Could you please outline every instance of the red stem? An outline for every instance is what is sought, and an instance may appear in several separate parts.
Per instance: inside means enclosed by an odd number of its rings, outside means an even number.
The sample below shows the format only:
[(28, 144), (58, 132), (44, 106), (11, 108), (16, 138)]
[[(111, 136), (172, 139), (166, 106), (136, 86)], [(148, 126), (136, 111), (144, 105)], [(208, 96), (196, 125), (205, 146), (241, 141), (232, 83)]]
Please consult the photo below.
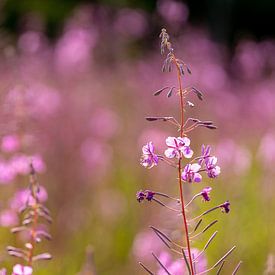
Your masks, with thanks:
[[(184, 228), (186, 238), (186, 242), (188, 253), (189, 263), (191, 271), (191, 275), (195, 275), (194, 271), (193, 262), (192, 264), (191, 250), (189, 236), (187, 221), (185, 210), (185, 207), (183, 195), (182, 181), (181, 177), (182, 169), (181, 165), (182, 157), (180, 157), (178, 164), (178, 180), (180, 192), (180, 196), (182, 211), (182, 213)], [(181, 79), (181, 74), (179, 66), (173, 53), (173, 61), (177, 69), (178, 83), (179, 83), (180, 103), (181, 122), (180, 127), (180, 136), (183, 137), (184, 135), (184, 126), (183, 128), (184, 122), (184, 99), (182, 86)]]

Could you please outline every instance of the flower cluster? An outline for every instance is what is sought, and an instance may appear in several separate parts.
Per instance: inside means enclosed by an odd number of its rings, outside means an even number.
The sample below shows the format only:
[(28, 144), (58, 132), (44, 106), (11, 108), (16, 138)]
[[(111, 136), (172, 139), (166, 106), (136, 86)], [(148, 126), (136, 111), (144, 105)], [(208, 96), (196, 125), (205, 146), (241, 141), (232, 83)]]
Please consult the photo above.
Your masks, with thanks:
[[(214, 220), (198, 233), (196, 233), (204, 219), (205, 215), (211, 213), (217, 209), (221, 209), (225, 213), (229, 213), (230, 209), (230, 205), (229, 201), (217, 205), (205, 211), (201, 214), (195, 217), (187, 217), (193, 213), (187, 210), (196, 198), (201, 197), (204, 202), (210, 202), (210, 193), (213, 187), (204, 187), (201, 192), (194, 195), (188, 203), (185, 202), (182, 185), (186, 183), (199, 183), (203, 181), (203, 172), (210, 179), (217, 178), (221, 172), (221, 168), (217, 164), (218, 160), (216, 156), (211, 155), (211, 149), (210, 145), (202, 145), (201, 152), (199, 156), (194, 157), (194, 152), (190, 146), (191, 142), (186, 134), (200, 126), (210, 129), (215, 129), (217, 128), (212, 121), (202, 121), (196, 118), (189, 118), (184, 121), (185, 115), (185, 106), (194, 107), (194, 104), (184, 100), (190, 92), (195, 94), (199, 100), (203, 100), (203, 94), (197, 89), (193, 87), (182, 88), (181, 78), (187, 73), (191, 74), (190, 68), (181, 60), (176, 57), (167, 33), (163, 28), (160, 35), (161, 41), (161, 53), (163, 54), (168, 51), (167, 57), (164, 62), (163, 71), (171, 71), (173, 65), (176, 69), (179, 83), (178, 84), (179, 88), (174, 87), (165, 87), (154, 93), (154, 96), (158, 96), (164, 91), (168, 89), (167, 98), (170, 98), (173, 94), (173, 89), (177, 90), (181, 107), (180, 112), (180, 123), (173, 117), (146, 117), (146, 121), (167, 121), (175, 125), (180, 133), (178, 137), (171, 136), (167, 137), (165, 142), (168, 147), (163, 154), (156, 154), (154, 144), (150, 141), (142, 147), (141, 165), (148, 169), (158, 165), (160, 161), (176, 169), (177, 170), (179, 190), (179, 199), (170, 196), (166, 194), (148, 190), (137, 192), (136, 197), (138, 202), (142, 202), (146, 200), (150, 202), (154, 202), (170, 210), (182, 215), (185, 239), (183, 245), (179, 244), (168, 235), (159, 229), (153, 226), (150, 227), (160, 240), (172, 251), (182, 255), (181, 259), (173, 261), (167, 253), (163, 253), (158, 257), (154, 252), (152, 255), (161, 267), (156, 274), (160, 275), (165, 274), (182, 274), (187, 272), (192, 275), (199, 274), (204, 274), (219, 266), (218, 274), (222, 270), (225, 258), (235, 249), (234, 245), (215, 265), (207, 269), (206, 261), (202, 255), (216, 236), (218, 231), (214, 232), (204, 247), (202, 251), (200, 251), (191, 246), (190, 240), (195, 241), (197, 236), (198, 237), (218, 222)], [(140, 263), (144, 270), (151, 274), (155, 274), (142, 263)], [(163, 198), (173, 201), (168, 205), (161, 200)], [(171, 203), (177, 202), (175, 206)], [(238, 263), (236, 271), (239, 268)]]
[(40, 243), (43, 239), (51, 240), (51, 235), (49, 234), (43, 221), (51, 223), (52, 219), (50, 215), (50, 211), (42, 203), (47, 200), (47, 193), (45, 188), (41, 187), (38, 181), (33, 165), (30, 163), (29, 189), (19, 191), (12, 200), (11, 204), (22, 216), (22, 221), (20, 225), (11, 229), (11, 233), (26, 233), (27, 238), (25, 243), (24, 248), (20, 248), (9, 246), (7, 248), (8, 253), (12, 256), (23, 259), (26, 263), (26, 265), (17, 264), (13, 267), (13, 271), (12, 275), (31, 275), (33, 271), (33, 262), (40, 260), (49, 260), (53, 257), (48, 253), (43, 253), (35, 255), (34, 251), (36, 244)]
[[(175, 158), (180, 160), (183, 156), (187, 159), (192, 158), (194, 152), (190, 147), (190, 139), (186, 137), (168, 137), (166, 140), (166, 144), (169, 148), (164, 151), (164, 156), (162, 156), (155, 154), (155, 148), (152, 140), (142, 147), (141, 165), (147, 168), (151, 168), (159, 164), (159, 159), (164, 160), (166, 156), (166, 158), (171, 159)], [(202, 145), (202, 155), (194, 159), (184, 167), (181, 177), (183, 181), (191, 183), (196, 182), (202, 182), (202, 177), (200, 172), (206, 172), (209, 178), (216, 178), (220, 174), (221, 170), (217, 163), (217, 157), (210, 155), (211, 147)], [(196, 160), (198, 160), (198, 163), (192, 163)]]

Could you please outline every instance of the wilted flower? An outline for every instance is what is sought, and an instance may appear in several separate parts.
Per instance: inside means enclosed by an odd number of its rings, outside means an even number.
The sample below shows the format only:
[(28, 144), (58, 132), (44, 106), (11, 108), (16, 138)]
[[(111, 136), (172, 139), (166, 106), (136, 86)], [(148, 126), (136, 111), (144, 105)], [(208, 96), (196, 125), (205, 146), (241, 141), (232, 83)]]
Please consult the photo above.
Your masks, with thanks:
[(156, 165), (158, 164), (158, 157), (154, 152), (154, 146), (152, 142), (151, 141), (142, 147), (143, 156), (142, 154), (141, 161), (141, 165), (147, 168), (151, 168)]
[(144, 200), (145, 199), (149, 201), (150, 201), (154, 198), (155, 192), (154, 192), (150, 190), (144, 190), (146, 191), (139, 190), (141, 191), (138, 191), (136, 195), (138, 202), (140, 202)]
[(181, 138), (181, 137), (175, 138), (177, 137), (169, 137), (166, 139), (166, 143), (169, 148), (165, 150), (165, 156), (168, 158), (175, 158), (175, 157), (179, 159), (181, 156), (181, 152), (185, 158), (191, 158), (193, 154), (193, 152), (190, 148), (189, 146), (190, 144), (190, 139), (186, 137)]
[(187, 164), (184, 168), (181, 176), (183, 180), (191, 183), (194, 182), (201, 182), (202, 178), (202, 176), (197, 172), (200, 170), (201, 166), (199, 164), (195, 163), (193, 164)]
[(217, 159), (214, 155), (213, 157), (210, 157), (205, 159), (206, 169), (207, 173), (210, 178), (215, 178), (219, 175), (221, 171), (220, 167), (216, 165), (217, 161)]
[(230, 203), (231, 202), (227, 201), (219, 206), (222, 208), (223, 212), (228, 213), (230, 210), (229, 205), (230, 207)]
[(209, 197), (210, 191), (213, 189), (210, 187), (206, 187), (202, 190), (201, 194), (204, 200), (206, 201), (210, 201), (210, 195)]
[(32, 267), (28, 266), (24, 266), (19, 264), (17, 264), (13, 267), (13, 271), (12, 275), (32, 275), (33, 270)]
[(145, 192), (146, 194), (146, 198), (149, 202), (150, 201), (154, 198), (155, 192), (154, 192), (150, 190), (146, 190)]
[(143, 201), (145, 199), (146, 195), (142, 190), (141, 190), (137, 192), (136, 197), (138, 201), (139, 202)]

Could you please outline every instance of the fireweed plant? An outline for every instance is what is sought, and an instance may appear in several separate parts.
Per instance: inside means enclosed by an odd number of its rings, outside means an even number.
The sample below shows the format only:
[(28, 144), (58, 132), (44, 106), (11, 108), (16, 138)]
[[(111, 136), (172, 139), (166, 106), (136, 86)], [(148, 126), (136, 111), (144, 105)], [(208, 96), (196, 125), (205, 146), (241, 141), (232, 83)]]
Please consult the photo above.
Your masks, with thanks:
[[(150, 141), (142, 147), (141, 165), (149, 169), (158, 165), (160, 161), (172, 167), (177, 171), (177, 175), (179, 191), (179, 199), (175, 198), (166, 194), (150, 190), (140, 190), (137, 194), (137, 199), (140, 203), (145, 201), (154, 202), (165, 207), (176, 214), (182, 216), (184, 237), (183, 245), (179, 244), (166, 234), (159, 229), (153, 226), (151, 228), (158, 238), (174, 253), (180, 257), (179, 260), (172, 262), (152, 252), (152, 256), (160, 266), (160, 270), (156, 273), (152, 272), (147, 266), (140, 262), (144, 270), (150, 274), (189, 274), (193, 275), (206, 274), (212, 271), (216, 271), (216, 274), (220, 274), (225, 264), (225, 261), (237, 246), (231, 248), (211, 267), (207, 268), (200, 265), (200, 261), (205, 261), (202, 256), (217, 235), (217, 231), (214, 232), (206, 243), (201, 251), (191, 247), (191, 242), (193, 243), (196, 239), (218, 222), (218, 220), (214, 220), (201, 229), (204, 217), (211, 212), (220, 209), (225, 213), (229, 213), (230, 209), (230, 202), (228, 201), (215, 206), (194, 217), (189, 209), (192, 203), (198, 198), (202, 198), (203, 201), (208, 202), (210, 198), (211, 187), (207, 187), (197, 194), (194, 195), (189, 202), (185, 202), (185, 197), (183, 193), (183, 184), (197, 184), (201, 182), (205, 173), (208, 178), (214, 179), (219, 176), (221, 170), (217, 163), (217, 157), (211, 154), (211, 147), (208, 145), (202, 145), (201, 154), (194, 157), (194, 153), (190, 146), (191, 142), (187, 135), (198, 127), (204, 127), (210, 129), (217, 129), (212, 121), (206, 121), (195, 118), (185, 118), (185, 107), (194, 107), (194, 104), (186, 99), (190, 93), (195, 94), (199, 100), (203, 100), (203, 95), (199, 90), (194, 87), (184, 87), (182, 83), (182, 78), (187, 74), (191, 74), (191, 70), (181, 59), (177, 58), (173, 49), (166, 29), (162, 29), (160, 34), (161, 44), (161, 55), (167, 53), (162, 69), (163, 72), (171, 72), (173, 66), (177, 74), (177, 86), (162, 88), (155, 92), (153, 96), (158, 96), (167, 91), (167, 99), (175, 94), (179, 97), (180, 113), (180, 120), (170, 116), (158, 117), (154, 116), (145, 118), (149, 122), (158, 121), (170, 122), (175, 126), (179, 134), (167, 137), (166, 142), (167, 148), (162, 156), (155, 151), (154, 143)], [(174, 208), (164, 202), (162, 199), (171, 200), (180, 205), (180, 209)], [(236, 274), (242, 262), (239, 262), (231, 274)]]
[[(11, 229), (11, 232), (15, 234), (20, 234), (25, 241), (24, 248), (20, 248), (9, 246), (7, 248), (9, 255), (22, 259), (22, 263), (14, 265), (12, 275), (33, 275), (33, 266), (34, 262), (41, 260), (49, 260), (53, 257), (48, 253), (42, 253), (36, 254), (37, 244), (43, 240), (41, 239), (51, 240), (51, 236), (48, 232), (44, 223), (51, 223), (52, 219), (49, 210), (42, 204), (41, 193), (41, 188), (34, 168), (32, 164), (30, 164), (29, 183), (29, 187), (27, 197), (25, 203), (19, 211), (21, 216), (21, 224), (18, 226)], [(1, 275), (7, 274), (5, 268), (0, 271)]]

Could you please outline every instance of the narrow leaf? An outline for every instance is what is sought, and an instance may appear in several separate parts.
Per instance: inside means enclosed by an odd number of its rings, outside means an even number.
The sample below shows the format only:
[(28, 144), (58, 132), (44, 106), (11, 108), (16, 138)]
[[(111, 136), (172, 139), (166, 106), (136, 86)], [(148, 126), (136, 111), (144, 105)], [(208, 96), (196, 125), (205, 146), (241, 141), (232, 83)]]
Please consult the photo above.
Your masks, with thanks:
[(168, 87), (164, 87), (156, 91), (153, 95), (156, 96), (160, 95), (164, 90), (170, 88)]
[(182, 253), (187, 267), (188, 269), (189, 275), (191, 275), (191, 271), (189, 263), (185, 254), (184, 249), (182, 249)]
[(196, 225), (193, 232), (197, 232), (196, 231), (199, 227), (202, 222), (202, 219), (200, 219), (198, 223)]
[(150, 275), (154, 275), (154, 273), (149, 270), (142, 262), (139, 262), (139, 263), (145, 271), (147, 271)]
[(218, 270), (216, 274), (217, 275), (219, 275), (225, 263), (225, 261), (223, 261)]
[(50, 260), (52, 259), (52, 255), (48, 253), (43, 253), (38, 255), (37, 255), (32, 258), (33, 261), (42, 260)]
[(161, 262), (157, 256), (152, 252), (153, 257), (156, 259), (159, 264), (164, 270), (168, 275), (172, 275), (167, 269)]
[(233, 275), (235, 275), (238, 271), (242, 263), (242, 261), (240, 261), (234, 270), (232, 274)]
[(214, 268), (218, 266), (221, 262), (225, 260), (225, 258), (227, 258), (232, 252), (236, 247), (237, 246), (233, 246), (221, 259), (217, 261), (217, 263), (212, 267)]

